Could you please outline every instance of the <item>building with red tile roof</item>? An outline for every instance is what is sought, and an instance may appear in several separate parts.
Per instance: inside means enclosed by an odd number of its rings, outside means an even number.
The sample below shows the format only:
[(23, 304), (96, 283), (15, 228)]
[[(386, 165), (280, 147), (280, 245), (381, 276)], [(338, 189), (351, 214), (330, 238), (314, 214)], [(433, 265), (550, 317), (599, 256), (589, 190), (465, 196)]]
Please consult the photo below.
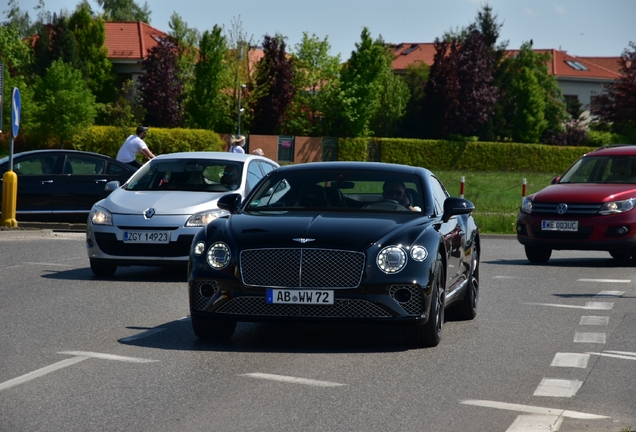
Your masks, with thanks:
[[(581, 103), (584, 109), (589, 109), (589, 104), (594, 96), (604, 92), (604, 86), (611, 83), (620, 77), (619, 70), (619, 63), (620, 57), (579, 57), (571, 55), (564, 51), (553, 49), (535, 49), (535, 52), (542, 53), (550, 52), (552, 60), (548, 64), (548, 72), (556, 77), (567, 104), (576, 99)], [(401, 44), (390, 45), (394, 50), (395, 57), (392, 64), (395, 74), (404, 74), (408, 65), (418, 62), (422, 62), (430, 66), (433, 64), (435, 53), (434, 43), (399, 43)], [(508, 50), (506, 54), (512, 56), (517, 54), (519, 50)]]

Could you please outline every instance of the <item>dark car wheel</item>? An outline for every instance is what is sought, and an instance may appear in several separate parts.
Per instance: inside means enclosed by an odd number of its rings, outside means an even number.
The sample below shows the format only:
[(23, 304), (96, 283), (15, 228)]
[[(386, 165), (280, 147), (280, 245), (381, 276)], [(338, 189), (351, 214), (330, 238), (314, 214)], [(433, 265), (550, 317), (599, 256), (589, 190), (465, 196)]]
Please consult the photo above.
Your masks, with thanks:
[(609, 252), (612, 257), (613, 258), (618, 261), (628, 261), (632, 256), (632, 252), (634, 252), (630, 249), (626, 250), (622, 249), (624, 250), (619, 250), (609, 251)]
[(467, 286), (467, 290), (463, 300), (458, 306), (459, 318), (466, 320), (471, 320), (475, 318), (477, 314), (477, 308), (479, 293), (479, 255), (476, 247), (473, 247), (473, 251), (471, 259), (471, 268)]
[(192, 315), (191, 320), (193, 330), (197, 338), (204, 340), (225, 340), (230, 338), (234, 333), (236, 326), (236, 322), (232, 321), (210, 320), (198, 316)]
[(548, 262), (551, 256), (552, 250), (548, 248), (537, 246), (533, 246), (525, 245), (525, 253), (528, 260), (532, 263), (544, 263)]
[(108, 277), (113, 276), (116, 271), (117, 267), (116, 265), (90, 259), (90, 265), (91, 269), (95, 276), (102, 277)]
[(428, 320), (425, 324), (421, 325), (406, 327), (405, 337), (410, 344), (419, 347), (433, 347), (438, 345), (441, 340), (444, 321), (444, 305), (445, 291), (442, 282), (442, 263), (441, 256), (438, 252), (437, 260), (435, 266), (432, 291), (431, 296), (431, 301)]

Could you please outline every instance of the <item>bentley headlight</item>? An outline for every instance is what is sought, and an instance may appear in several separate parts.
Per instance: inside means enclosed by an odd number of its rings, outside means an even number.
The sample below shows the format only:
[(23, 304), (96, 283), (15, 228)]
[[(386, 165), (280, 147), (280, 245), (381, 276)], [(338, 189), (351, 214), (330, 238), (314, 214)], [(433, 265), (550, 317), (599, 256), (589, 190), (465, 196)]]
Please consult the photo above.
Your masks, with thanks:
[(205, 243), (206, 242), (200, 241), (196, 243), (193, 248), (193, 253), (198, 256), (199, 256), (203, 254), (205, 250)]
[(533, 202), (529, 199), (526, 197), (524, 197), (522, 203), (521, 210), (524, 212), (528, 213), (532, 213)]
[(185, 225), (187, 227), (201, 227), (205, 226), (209, 223), (218, 218), (229, 215), (229, 212), (225, 210), (209, 210), (192, 215), (187, 221)]
[(111, 212), (110, 212), (104, 208), (98, 206), (94, 206), (91, 210), (89, 217), (90, 221), (95, 225), (113, 225), (112, 216)]
[(427, 249), (422, 246), (416, 245), (411, 248), (410, 254), (411, 258), (418, 262), (422, 262), (423, 261), (427, 258), (428, 254)]
[(402, 270), (406, 264), (407, 256), (406, 252), (399, 246), (387, 246), (379, 252), (377, 259), (377, 265), (382, 271), (388, 274), (393, 274)]
[(228, 245), (222, 242), (215, 242), (209, 249), (207, 255), (207, 261), (210, 266), (215, 269), (219, 270), (225, 268), (229, 264), (231, 255)]
[(627, 200), (617, 201), (608, 202), (604, 203), (599, 211), (600, 214), (605, 215), (616, 214), (625, 212), (629, 211), (633, 209), (636, 203), (636, 198), (632, 198)]

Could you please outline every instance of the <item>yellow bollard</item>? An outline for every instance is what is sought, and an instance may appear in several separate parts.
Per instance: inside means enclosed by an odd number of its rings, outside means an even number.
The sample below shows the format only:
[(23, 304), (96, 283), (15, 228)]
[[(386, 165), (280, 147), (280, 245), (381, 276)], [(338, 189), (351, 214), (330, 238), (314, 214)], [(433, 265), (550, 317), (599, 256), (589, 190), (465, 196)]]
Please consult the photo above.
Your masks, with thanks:
[(13, 227), (17, 227), (18, 225), (16, 218), (17, 188), (18, 178), (16, 173), (12, 171), (6, 171), (3, 176), (2, 205), (2, 213), (1, 217), (3, 226)]

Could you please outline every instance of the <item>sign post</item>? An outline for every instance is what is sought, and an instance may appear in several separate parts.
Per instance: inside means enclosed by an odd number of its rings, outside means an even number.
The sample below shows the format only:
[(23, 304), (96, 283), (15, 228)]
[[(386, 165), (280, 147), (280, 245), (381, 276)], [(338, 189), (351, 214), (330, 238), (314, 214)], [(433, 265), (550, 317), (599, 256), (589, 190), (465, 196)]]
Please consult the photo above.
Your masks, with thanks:
[(13, 170), (13, 161), (14, 139), (17, 135), (19, 130), (21, 109), (20, 93), (18, 88), (13, 88), (12, 94), (11, 129), (11, 138), (9, 158), (9, 170), (3, 174), (2, 213), (2, 225), (12, 227), (17, 227), (18, 225), (16, 218), (17, 188), (18, 180), (17, 175)]

